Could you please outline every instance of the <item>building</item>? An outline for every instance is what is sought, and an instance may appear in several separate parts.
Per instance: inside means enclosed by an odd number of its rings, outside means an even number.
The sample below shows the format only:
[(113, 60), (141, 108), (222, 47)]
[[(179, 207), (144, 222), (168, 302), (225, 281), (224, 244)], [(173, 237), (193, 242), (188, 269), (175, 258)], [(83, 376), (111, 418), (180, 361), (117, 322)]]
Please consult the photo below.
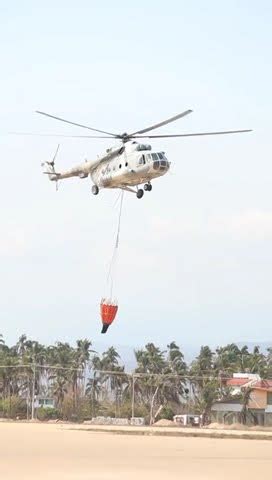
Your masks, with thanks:
[[(231, 388), (230, 393), (227, 398), (223, 398), (213, 403), (211, 411), (211, 418), (212, 422), (229, 424), (234, 423), (242, 423), (242, 417), (244, 412), (246, 412), (246, 424), (251, 425), (272, 426), (272, 380), (262, 380), (257, 376), (253, 377), (245, 376), (242, 379), (240, 376), (236, 376), (226, 381), (226, 386)], [(248, 392), (248, 398), (245, 405), (245, 393)]]
[(236, 373), (238, 374), (233, 374), (233, 377), (225, 381), (225, 386), (230, 388), (231, 389), (230, 394), (234, 396), (240, 394), (241, 394), (243, 386), (244, 387), (249, 386), (256, 381), (260, 379), (259, 375), (255, 374)]
[(241, 414), (243, 406), (240, 400), (233, 398), (227, 398), (214, 402), (211, 409), (211, 422), (214, 423), (214, 422), (219, 423), (226, 424), (241, 423)]
[(55, 402), (54, 398), (50, 397), (42, 396), (36, 396), (34, 404), (35, 409), (40, 408), (55, 408)]
[(251, 387), (252, 389), (248, 403), (248, 409), (259, 418), (262, 421), (257, 423), (266, 426), (272, 426), (272, 380), (260, 380), (255, 382)]

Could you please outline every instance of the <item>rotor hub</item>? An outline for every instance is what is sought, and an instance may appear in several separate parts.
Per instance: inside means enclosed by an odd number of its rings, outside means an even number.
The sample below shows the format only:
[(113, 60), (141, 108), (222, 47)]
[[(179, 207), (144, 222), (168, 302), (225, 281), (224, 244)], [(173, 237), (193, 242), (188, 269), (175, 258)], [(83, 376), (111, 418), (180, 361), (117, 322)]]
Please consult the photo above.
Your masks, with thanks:
[(123, 143), (125, 143), (130, 140), (130, 136), (125, 132), (124, 133), (120, 135), (120, 139), (121, 139)]

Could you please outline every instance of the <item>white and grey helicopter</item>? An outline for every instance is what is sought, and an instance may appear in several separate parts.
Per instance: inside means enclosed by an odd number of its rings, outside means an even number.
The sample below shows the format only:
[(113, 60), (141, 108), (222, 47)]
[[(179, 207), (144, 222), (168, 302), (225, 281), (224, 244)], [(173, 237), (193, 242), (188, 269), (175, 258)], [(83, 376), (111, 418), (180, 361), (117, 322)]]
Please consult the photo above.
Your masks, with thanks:
[[(98, 133), (101, 135), (52, 135), (55, 136), (62, 136), (78, 138), (92, 138), (115, 139), (121, 142), (117, 146), (107, 149), (105, 153), (93, 160), (87, 161), (66, 171), (58, 172), (55, 169), (55, 161), (59, 145), (52, 161), (48, 161), (42, 164), (46, 167), (46, 173), (50, 180), (57, 183), (60, 180), (72, 177), (86, 178), (90, 176), (93, 182), (92, 189), (92, 194), (97, 195), (102, 188), (120, 189), (134, 193), (139, 199), (143, 197), (144, 191), (152, 191), (152, 186), (151, 181), (166, 174), (170, 167), (170, 163), (163, 151), (152, 151), (151, 145), (137, 142), (136, 139), (170, 138), (215, 135), (242, 133), (251, 131), (250, 129), (193, 133), (152, 135), (148, 133), (151, 131), (175, 121), (190, 114), (193, 111), (189, 109), (168, 119), (132, 133), (117, 134), (101, 130), (77, 123), (40, 111), (36, 111), (36, 113), (70, 124), (90, 130)], [(139, 188), (142, 184), (144, 188)]]

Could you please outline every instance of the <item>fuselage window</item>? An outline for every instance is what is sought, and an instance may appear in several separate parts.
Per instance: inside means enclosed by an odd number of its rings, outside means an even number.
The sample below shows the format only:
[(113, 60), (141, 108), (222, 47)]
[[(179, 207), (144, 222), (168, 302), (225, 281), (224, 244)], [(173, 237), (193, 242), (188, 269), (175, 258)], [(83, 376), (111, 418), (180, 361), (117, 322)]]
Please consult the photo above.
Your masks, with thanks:
[(126, 168), (128, 166), (128, 162), (126, 162), (125, 164)]
[(123, 168), (122, 167), (122, 164), (119, 164), (119, 169)]

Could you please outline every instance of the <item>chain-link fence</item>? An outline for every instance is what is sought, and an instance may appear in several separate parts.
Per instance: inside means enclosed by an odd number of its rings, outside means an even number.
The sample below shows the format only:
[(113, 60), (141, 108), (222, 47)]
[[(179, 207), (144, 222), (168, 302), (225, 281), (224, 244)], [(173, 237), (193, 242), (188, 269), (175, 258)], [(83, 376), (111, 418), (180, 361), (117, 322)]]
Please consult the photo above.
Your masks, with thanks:
[(204, 382), (214, 382), (209, 387), (220, 389), (224, 379), (207, 376), (203, 377), (165, 374), (129, 373), (122, 371), (104, 371), (87, 368), (76, 368), (33, 364), (22, 365), (0, 365), (0, 416), (5, 418), (48, 419), (58, 419), (80, 421), (87, 421), (96, 418), (119, 418), (128, 419), (138, 417), (144, 418), (146, 423), (152, 423), (161, 418), (172, 419), (175, 414), (201, 414), (203, 409), (199, 396), (200, 384)]

